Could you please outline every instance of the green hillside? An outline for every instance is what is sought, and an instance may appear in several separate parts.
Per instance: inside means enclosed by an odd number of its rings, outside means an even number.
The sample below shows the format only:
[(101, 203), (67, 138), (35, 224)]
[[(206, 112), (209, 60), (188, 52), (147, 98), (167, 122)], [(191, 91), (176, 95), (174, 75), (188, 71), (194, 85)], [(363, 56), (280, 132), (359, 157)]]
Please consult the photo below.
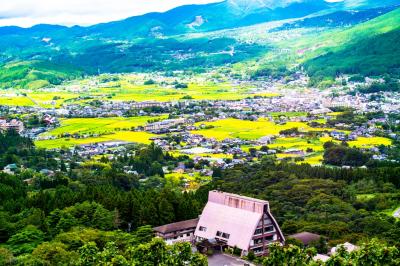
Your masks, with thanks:
[(81, 75), (81, 72), (70, 66), (64, 65), (60, 65), (49, 62), (37, 61), (28, 61), (26, 62), (10, 63), (0, 66), (0, 88), (19, 88), (34, 89), (52, 85), (56, 85), (67, 79), (75, 78)]
[(359, 73), (366, 76), (370, 75), (393, 74), (399, 74), (400, 56), (400, 49), (398, 45), (392, 45), (399, 42), (400, 38), (400, 8), (389, 13), (346, 30), (337, 30), (324, 34), (315, 41), (315, 37), (309, 38), (301, 43), (301, 47), (320, 47), (308, 53), (304, 57), (304, 65), (311, 77), (314, 84), (321, 82), (323, 80), (331, 80), (338, 74), (343, 73), (350, 74)]
[(360, 74), (364, 76), (373, 76), (385, 74), (400, 75), (400, 45), (392, 45), (400, 42), (400, 30), (396, 30), (359, 41), (354, 44), (349, 45), (342, 49), (336, 52), (331, 52), (324, 55), (308, 61), (305, 65), (314, 82), (318, 82), (327, 78), (334, 78), (338, 73), (355, 74)]

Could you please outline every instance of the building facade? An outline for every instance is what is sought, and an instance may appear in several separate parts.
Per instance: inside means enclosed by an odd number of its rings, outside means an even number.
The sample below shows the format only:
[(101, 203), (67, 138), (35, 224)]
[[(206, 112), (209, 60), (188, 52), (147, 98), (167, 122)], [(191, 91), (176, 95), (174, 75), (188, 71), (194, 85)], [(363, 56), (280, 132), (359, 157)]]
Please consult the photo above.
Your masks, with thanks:
[(271, 214), (268, 201), (260, 200), (248, 197), (217, 191), (210, 191), (208, 201), (199, 219), (194, 235), (197, 241), (202, 241), (207, 240), (220, 243), (222, 247), (235, 247), (242, 250), (242, 255), (245, 255), (252, 251), (258, 256), (265, 255), (268, 253), (268, 246), (272, 243), (279, 243), (283, 244), (285, 240), (280, 228), (275, 219)]
[(178, 222), (160, 226), (153, 228), (155, 235), (164, 239), (167, 244), (173, 244), (177, 242), (194, 242), (194, 233), (198, 223), (199, 218)]

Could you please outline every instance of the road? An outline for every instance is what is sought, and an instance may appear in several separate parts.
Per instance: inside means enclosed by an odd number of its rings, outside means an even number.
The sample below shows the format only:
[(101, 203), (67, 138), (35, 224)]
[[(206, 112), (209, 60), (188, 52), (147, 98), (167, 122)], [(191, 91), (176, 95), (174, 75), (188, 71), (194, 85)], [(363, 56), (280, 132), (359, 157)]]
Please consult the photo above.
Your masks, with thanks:
[(246, 262), (247, 264), (251, 266), (256, 266), (253, 264), (240, 259), (224, 254), (220, 254), (218, 253), (208, 257), (208, 265), (211, 266), (244, 266)]

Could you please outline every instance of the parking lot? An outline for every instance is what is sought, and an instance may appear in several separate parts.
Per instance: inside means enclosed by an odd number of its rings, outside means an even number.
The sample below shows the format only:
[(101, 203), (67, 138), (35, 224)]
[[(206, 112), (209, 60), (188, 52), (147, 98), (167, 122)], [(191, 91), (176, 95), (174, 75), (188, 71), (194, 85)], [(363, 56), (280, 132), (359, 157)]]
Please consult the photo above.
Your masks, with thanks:
[(256, 266), (253, 264), (240, 259), (232, 257), (228, 255), (220, 253), (218, 253), (208, 257), (208, 262), (209, 266), (243, 266), (245, 265)]

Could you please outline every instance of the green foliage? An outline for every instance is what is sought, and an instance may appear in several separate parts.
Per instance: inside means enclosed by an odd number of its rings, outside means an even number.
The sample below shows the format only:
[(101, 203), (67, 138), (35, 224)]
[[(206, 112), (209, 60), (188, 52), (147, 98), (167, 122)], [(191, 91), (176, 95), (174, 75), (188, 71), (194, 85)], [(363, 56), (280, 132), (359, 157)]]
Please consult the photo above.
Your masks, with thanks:
[(115, 219), (115, 213), (107, 210), (101, 205), (97, 203), (93, 202), (87, 202), (87, 201), (80, 204), (77, 204), (71, 207), (61, 210), (56, 209), (50, 213), (46, 220), (46, 222), (49, 232), (54, 235), (67, 231), (74, 226), (81, 225), (94, 228), (105, 230), (110, 230), (116, 227), (114, 223)]
[[(392, 45), (400, 41), (400, 30), (394, 30), (389, 32), (370, 36), (366, 35), (365, 39), (359, 40), (355, 42), (343, 45), (340, 49), (326, 53), (327, 54), (312, 59), (304, 64), (311, 78), (311, 85), (315, 85), (328, 79), (332, 80), (340, 74), (356, 74), (364, 76), (375, 76), (387, 74), (394, 76), (400, 76), (400, 49), (398, 45)], [(397, 11), (390, 13), (395, 17), (400, 17)]]
[(365, 153), (358, 149), (354, 148), (350, 148), (344, 145), (331, 145), (329, 148), (325, 149), (324, 156), (324, 163), (326, 164), (338, 166), (362, 166), (366, 164), (370, 159), (372, 155)]
[(134, 248), (130, 249), (130, 255), (134, 264), (141, 265), (184, 265), (203, 266), (207, 265), (207, 261), (205, 257), (197, 253), (193, 254), (191, 250), (191, 245), (188, 243), (178, 243), (171, 246), (167, 246), (165, 242), (161, 239), (155, 238), (150, 242), (145, 244), (141, 244)]
[(5, 248), (1, 247), (0, 248), (0, 265), (12, 265), (15, 259), (11, 251)]
[(297, 246), (291, 245), (283, 247), (277, 244), (269, 246), (269, 256), (263, 260), (263, 265), (267, 266), (280, 265), (286, 265), (290, 266), (301, 265), (309, 265), (313, 257), (317, 254), (316, 250), (312, 248), (304, 250)]
[(372, 240), (372, 241), (362, 244), (359, 249), (353, 252), (349, 253), (343, 248), (339, 248), (338, 252), (331, 257), (326, 263), (327, 266), (340, 265), (348, 266), (353, 265), (385, 265), (392, 266), (400, 264), (400, 253), (397, 247), (391, 247), (381, 243), (376, 239)]
[(43, 242), (44, 238), (44, 235), (42, 231), (33, 226), (27, 226), (27, 227), (11, 237), (7, 242), (7, 245), (14, 254), (19, 255), (26, 253), (31, 253), (39, 244)]
[(77, 68), (70, 66), (66, 63), (62, 64), (62, 65), (50, 62), (42, 61), (31, 61), (27, 62), (11, 63), (1, 66), (0, 75), (0, 89), (5, 88), (19, 88), (36, 89), (48, 86), (61, 84), (62, 81), (78, 77), (81, 75)]
[(310, 266), (323, 265), (330, 266), (341, 265), (345, 266), (356, 265), (386, 265), (390, 266), (398, 265), (400, 261), (399, 251), (397, 247), (387, 245), (378, 241), (376, 238), (371, 241), (364, 243), (356, 250), (350, 253), (343, 247), (339, 247), (336, 253), (326, 262), (319, 261), (317, 262), (313, 261), (313, 257), (317, 254), (317, 250), (313, 248), (303, 249), (301, 247), (290, 244), (286, 246), (272, 245), (269, 247), (270, 253), (263, 261), (263, 265), (299, 265)]

